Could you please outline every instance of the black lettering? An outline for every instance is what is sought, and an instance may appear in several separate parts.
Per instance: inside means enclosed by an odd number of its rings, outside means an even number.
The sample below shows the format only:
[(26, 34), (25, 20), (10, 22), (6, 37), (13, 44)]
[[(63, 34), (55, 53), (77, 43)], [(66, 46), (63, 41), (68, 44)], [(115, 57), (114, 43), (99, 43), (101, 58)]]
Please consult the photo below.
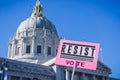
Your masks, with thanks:
[(65, 46), (63, 43), (62, 50), (62, 51), (60, 52), (65, 53), (66, 44)]
[(78, 46), (75, 46), (74, 49), (75, 51), (72, 53), (76, 54), (77, 52)]
[(82, 53), (82, 51), (83, 47), (81, 47), (80, 52), (80, 56)]
[(88, 54), (88, 52), (89, 48), (87, 47), (86, 46), (84, 55), (87, 56)]
[(92, 52), (91, 56), (95, 55), (94, 54), (94, 52), (95, 48), (92, 48)]
[(72, 53), (69, 51), (71, 51), (71, 47), (73, 46), (69, 45), (68, 52), (68, 53)]

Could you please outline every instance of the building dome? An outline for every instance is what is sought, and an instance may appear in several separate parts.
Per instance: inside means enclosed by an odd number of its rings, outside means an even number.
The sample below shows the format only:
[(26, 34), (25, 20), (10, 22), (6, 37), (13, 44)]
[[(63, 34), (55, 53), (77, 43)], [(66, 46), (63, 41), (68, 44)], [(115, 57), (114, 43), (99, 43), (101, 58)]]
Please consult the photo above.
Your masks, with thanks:
[(51, 23), (47, 18), (43, 17), (35, 17), (33, 16), (27, 19), (21, 23), (17, 30), (17, 33), (21, 33), (22, 32), (30, 30), (28, 29), (33, 29), (38, 28), (43, 29), (44, 28), (57, 34), (56, 28), (55, 27), (53, 23), (52, 25), (52, 21)]
[(17, 60), (22, 61), (29, 62), (33, 63), (42, 64), (51, 59), (55, 57), (56, 56), (56, 52), (58, 47), (59, 40), (59, 36), (58, 35), (55, 27), (54, 24), (45, 17), (44, 17), (42, 12), (42, 8), (40, 4), (40, 2), (41, 1), (37, 0), (36, 5), (33, 10), (33, 11), (32, 15), (21, 23), (12, 39), (9, 43), (8, 58)]

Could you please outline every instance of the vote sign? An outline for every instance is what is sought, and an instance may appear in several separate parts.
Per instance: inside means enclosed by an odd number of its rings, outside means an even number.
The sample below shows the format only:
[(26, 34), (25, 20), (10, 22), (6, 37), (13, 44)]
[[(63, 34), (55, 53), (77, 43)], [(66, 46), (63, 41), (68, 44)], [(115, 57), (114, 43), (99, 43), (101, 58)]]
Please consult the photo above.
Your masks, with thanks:
[(55, 64), (60, 65), (73, 67), (75, 64), (77, 67), (78, 68), (82, 68), (96, 70), (98, 57), (99, 48), (99, 44), (98, 43), (82, 42), (73, 41), (67, 40), (60, 40), (60, 42), (57, 55)]

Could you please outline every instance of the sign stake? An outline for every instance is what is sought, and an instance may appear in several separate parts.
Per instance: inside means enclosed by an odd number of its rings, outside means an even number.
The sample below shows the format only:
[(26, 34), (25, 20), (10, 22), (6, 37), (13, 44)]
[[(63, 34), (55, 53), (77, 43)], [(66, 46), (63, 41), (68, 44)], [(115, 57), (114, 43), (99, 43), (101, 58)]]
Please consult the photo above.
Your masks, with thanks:
[(74, 78), (75, 68), (76, 70), (77, 64), (76, 66), (77, 61), (75, 61), (74, 67), (73, 67), (71, 80), (75, 79)]

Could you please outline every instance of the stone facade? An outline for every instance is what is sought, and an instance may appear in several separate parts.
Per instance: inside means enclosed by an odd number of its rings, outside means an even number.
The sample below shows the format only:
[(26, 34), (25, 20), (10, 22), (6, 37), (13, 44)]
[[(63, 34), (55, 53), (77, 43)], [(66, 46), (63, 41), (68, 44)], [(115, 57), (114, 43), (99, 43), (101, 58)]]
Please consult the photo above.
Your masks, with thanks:
[[(99, 61), (98, 62), (97, 70), (80, 69), (78, 67), (75, 71), (74, 80), (109, 80), (109, 74), (111, 74), (111, 70), (109, 68)], [(56, 80), (70, 80), (72, 75), (72, 70), (74, 69), (70, 67), (58, 66), (57, 65), (57, 70), (58, 74)], [(60, 77), (60, 75), (63, 76), (65, 77)]]
[[(9, 59), (1, 58), (0, 59), (0, 66), (2, 66), (2, 63), (6, 63), (6, 68), (7, 68), (6, 70), (4, 66), (4, 72), (3, 69), (0, 69), (0, 77), (2, 76), (5, 71), (7, 74), (7, 79), (4, 80), (71, 80), (72, 70), (73, 68), (70, 67), (60, 66), (54, 64), (54, 60), (51, 62), (53, 62), (52, 64), (48, 64), (48, 66), (37, 64), (25, 62), (18, 61)], [(111, 69), (109, 68), (105, 65), (99, 61), (98, 60), (97, 70), (80, 69), (75, 69), (74, 80), (120, 80), (120, 79), (113, 78), (109, 77), (109, 74), (111, 74)], [(52, 67), (55, 66), (57, 67), (53, 67), (57, 70), (55, 72)], [(2, 80), (1, 78), (0, 80)]]
[[(120, 79), (111, 78), (109, 75), (112, 73), (111, 69), (101, 62), (99, 60), (97, 64), (97, 69), (96, 70), (92, 70), (79, 68), (75, 69), (74, 80), (120, 80)], [(53, 67), (54, 70), (56, 74), (56, 80), (71, 80), (73, 68), (71, 67), (69, 67), (57, 65), (54, 64), (55, 60), (55, 59), (52, 60), (47, 62), (42, 65), (44, 65)]]
[[(25, 62), (17, 61), (8, 59), (0, 58), (0, 63), (1, 65), (4, 61), (5, 59), (6, 61), (7, 66), (5, 66), (9, 69), (5, 71), (7, 72), (7, 76), (8, 77), (7, 80), (34, 80), (35, 77), (36, 79), (37, 80), (55, 80), (55, 73), (52, 68), (49, 67), (36, 64), (29, 63)], [(1, 69), (0, 71), (2, 71)]]

